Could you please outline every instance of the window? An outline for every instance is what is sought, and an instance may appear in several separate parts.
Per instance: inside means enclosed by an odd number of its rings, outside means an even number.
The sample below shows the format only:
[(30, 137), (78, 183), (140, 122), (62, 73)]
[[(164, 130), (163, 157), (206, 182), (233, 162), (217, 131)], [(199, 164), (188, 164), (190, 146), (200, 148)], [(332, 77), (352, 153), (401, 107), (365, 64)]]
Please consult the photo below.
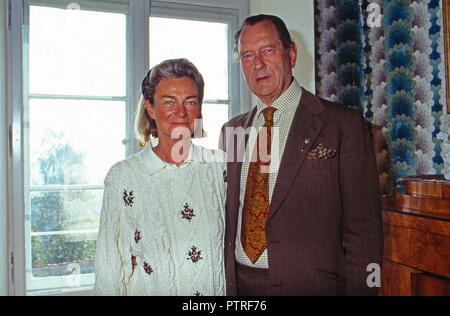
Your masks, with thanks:
[(103, 180), (109, 168), (116, 162), (139, 150), (132, 129), (133, 119), (139, 94), (138, 88), (147, 69), (165, 59), (182, 57), (190, 59), (205, 77), (205, 97), (203, 109), (204, 125), (209, 137), (198, 141), (204, 146), (217, 148), (220, 127), (230, 116), (239, 112), (242, 95), (242, 78), (238, 64), (232, 60), (233, 36), (239, 20), (247, 14), (246, 1), (181, 0), (176, 4), (170, 1), (153, 1), (145, 0), (81, 0), (76, 2), (67, 0), (37, 0), (11, 1), (12, 18), (8, 36), (11, 90), (11, 114), (8, 120), (11, 135), (12, 161), (9, 184), (13, 189), (10, 197), (11, 252), (11, 294), (37, 294), (88, 289), (93, 286), (95, 249), (103, 191)]
[(24, 64), (24, 173), (27, 292), (90, 285), (94, 282), (94, 264), (96, 240), (103, 189), (103, 180), (110, 166), (114, 163), (125, 158), (125, 147), (122, 143), (126, 136), (127, 107), (126, 88), (126, 12), (107, 12), (46, 6), (31, 2), (27, 8), (28, 39), (25, 35)]

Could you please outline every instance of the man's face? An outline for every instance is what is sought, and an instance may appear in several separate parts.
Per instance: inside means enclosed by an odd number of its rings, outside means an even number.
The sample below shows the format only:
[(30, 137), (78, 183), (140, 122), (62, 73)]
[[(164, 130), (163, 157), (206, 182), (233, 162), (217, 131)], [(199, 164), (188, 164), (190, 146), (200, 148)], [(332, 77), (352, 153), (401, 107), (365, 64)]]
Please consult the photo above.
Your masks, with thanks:
[(284, 48), (274, 24), (270, 21), (265, 20), (254, 25), (247, 25), (241, 32), (238, 49), (241, 61), (241, 65), (248, 84), (253, 93), (261, 99), (265, 104), (270, 105), (289, 87), (292, 82), (292, 69), (296, 64), (297, 48), (294, 42), (289, 49)]

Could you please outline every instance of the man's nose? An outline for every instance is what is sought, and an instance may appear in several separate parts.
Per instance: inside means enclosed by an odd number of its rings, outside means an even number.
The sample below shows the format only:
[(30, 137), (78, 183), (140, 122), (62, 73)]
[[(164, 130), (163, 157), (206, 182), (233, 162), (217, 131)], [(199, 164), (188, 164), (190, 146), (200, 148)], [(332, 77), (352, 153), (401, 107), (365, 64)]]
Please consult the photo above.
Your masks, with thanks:
[(255, 70), (259, 70), (264, 68), (265, 66), (264, 60), (261, 57), (257, 55), (256, 57), (255, 55), (254, 61), (254, 65), (253, 65)]

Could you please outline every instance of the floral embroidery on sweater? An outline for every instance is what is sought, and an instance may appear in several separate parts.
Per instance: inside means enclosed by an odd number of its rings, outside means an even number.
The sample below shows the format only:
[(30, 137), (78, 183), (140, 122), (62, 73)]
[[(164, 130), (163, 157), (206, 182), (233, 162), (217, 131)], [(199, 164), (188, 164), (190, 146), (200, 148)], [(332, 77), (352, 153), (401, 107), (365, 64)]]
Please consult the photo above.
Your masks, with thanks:
[(194, 210), (189, 207), (188, 203), (186, 203), (181, 211), (182, 219), (185, 219), (189, 221), (190, 222), (195, 215), (194, 214)]
[(129, 192), (128, 193), (125, 189), (123, 192), (123, 199), (125, 206), (129, 206), (132, 207), (134, 202), (134, 195), (133, 190)]
[(143, 267), (146, 273), (150, 275), (151, 274), (154, 272), (150, 265), (146, 262), (145, 261)]
[(199, 260), (204, 259), (201, 256), (201, 250), (197, 250), (197, 247), (193, 246), (192, 246), (191, 250), (188, 252), (188, 256), (187, 260), (191, 260), (193, 263), (197, 263)]
[(134, 239), (137, 244), (142, 238), (141, 235), (141, 232), (136, 229), (134, 236)]

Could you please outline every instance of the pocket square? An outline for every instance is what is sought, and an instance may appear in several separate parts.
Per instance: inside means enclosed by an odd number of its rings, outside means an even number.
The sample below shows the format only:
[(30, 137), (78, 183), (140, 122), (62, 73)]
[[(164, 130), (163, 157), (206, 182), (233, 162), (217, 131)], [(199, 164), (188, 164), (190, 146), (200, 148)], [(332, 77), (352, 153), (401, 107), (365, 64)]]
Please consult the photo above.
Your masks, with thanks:
[(306, 156), (306, 159), (316, 160), (319, 159), (330, 159), (336, 156), (336, 149), (333, 149), (325, 147), (321, 142), (319, 145), (310, 150)]

